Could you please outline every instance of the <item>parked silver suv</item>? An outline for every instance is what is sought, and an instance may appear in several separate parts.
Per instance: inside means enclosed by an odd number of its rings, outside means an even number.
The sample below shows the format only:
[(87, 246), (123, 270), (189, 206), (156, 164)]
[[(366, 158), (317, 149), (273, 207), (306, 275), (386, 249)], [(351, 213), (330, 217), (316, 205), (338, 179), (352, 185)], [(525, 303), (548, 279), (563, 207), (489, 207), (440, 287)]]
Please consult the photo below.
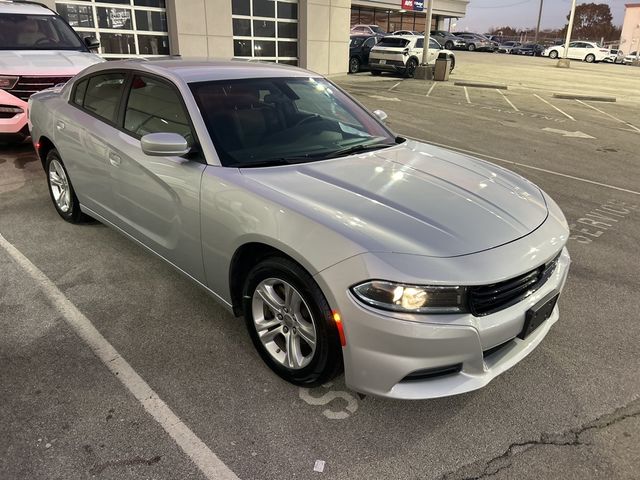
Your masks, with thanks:
[[(379, 75), (384, 71), (401, 73), (408, 77), (414, 77), (415, 70), (422, 60), (424, 41), (424, 36), (407, 35), (397, 36), (384, 37), (371, 51), (369, 58), (369, 65), (372, 75)], [(453, 52), (446, 50), (434, 39), (430, 39), (430, 46), (428, 63), (433, 64), (440, 53), (444, 52), (451, 60), (451, 71), (455, 66), (455, 56)]]

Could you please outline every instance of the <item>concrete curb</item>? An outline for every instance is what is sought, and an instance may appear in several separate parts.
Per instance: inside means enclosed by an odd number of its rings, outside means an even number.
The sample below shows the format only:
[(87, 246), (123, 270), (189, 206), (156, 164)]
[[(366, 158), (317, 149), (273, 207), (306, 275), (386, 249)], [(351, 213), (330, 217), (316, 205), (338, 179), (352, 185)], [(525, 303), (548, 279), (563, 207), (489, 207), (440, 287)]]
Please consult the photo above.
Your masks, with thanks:
[(554, 93), (553, 98), (573, 100), (585, 100), (589, 101), (610, 102), (616, 102), (618, 98), (608, 96), (586, 95), (576, 94)]
[(508, 86), (504, 84), (498, 84), (481, 82), (469, 81), (459, 80), (461, 81), (455, 81), (453, 85), (459, 86), (463, 86), (479, 88), (488, 88), (493, 89), (508, 90)]

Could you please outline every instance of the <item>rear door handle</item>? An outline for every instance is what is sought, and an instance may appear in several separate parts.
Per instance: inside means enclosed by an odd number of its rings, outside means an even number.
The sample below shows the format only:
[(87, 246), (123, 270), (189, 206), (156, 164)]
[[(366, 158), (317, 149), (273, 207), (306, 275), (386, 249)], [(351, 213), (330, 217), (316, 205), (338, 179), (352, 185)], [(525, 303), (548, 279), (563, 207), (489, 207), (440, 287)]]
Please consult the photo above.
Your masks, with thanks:
[(64, 122), (60, 121), (59, 120), (56, 124), (56, 126), (57, 130), (61, 131), (65, 129), (66, 126)]
[(120, 166), (121, 162), (121, 157), (118, 155), (114, 153), (110, 152), (109, 155), (109, 160), (111, 164), (112, 165), (118, 167), (116, 166)]

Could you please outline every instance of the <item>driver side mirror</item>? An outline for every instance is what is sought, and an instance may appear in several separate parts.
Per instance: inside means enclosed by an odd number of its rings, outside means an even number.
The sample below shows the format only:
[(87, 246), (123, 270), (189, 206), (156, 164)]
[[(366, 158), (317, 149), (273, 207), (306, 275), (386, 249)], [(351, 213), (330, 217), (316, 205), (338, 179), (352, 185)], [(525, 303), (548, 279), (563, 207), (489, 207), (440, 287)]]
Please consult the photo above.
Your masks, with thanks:
[(377, 117), (378, 121), (385, 122), (388, 117), (388, 115), (382, 110), (378, 109), (374, 111), (373, 110), (373, 114)]
[(141, 146), (142, 150), (146, 155), (153, 156), (183, 156), (191, 151), (187, 141), (183, 136), (176, 133), (152, 133), (145, 135), (141, 138)]
[(84, 37), (84, 40), (83, 38), (85, 44), (89, 50), (97, 50), (100, 46), (100, 42), (97, 38), (93, 37)]

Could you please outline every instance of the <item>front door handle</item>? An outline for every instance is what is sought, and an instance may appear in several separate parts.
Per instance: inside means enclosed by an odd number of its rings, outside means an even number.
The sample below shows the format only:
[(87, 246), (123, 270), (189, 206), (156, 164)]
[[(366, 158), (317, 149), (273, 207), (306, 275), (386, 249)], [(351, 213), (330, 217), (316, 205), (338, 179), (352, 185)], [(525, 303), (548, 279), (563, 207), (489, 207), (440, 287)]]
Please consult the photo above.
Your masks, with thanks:
[(56, 124), (56, 126), (57, 130), (61, 131), (65, 129), (66, 126), (64, 122), (60, 121), (59, 120)]
[(116, 166), (120, 166), (121, 162), (121, 158), (120, 156), (116, 154), (111, 152), (110, 154), (109, 152), (109, 160), (111, 164), (112, 165), (118, 167)]

